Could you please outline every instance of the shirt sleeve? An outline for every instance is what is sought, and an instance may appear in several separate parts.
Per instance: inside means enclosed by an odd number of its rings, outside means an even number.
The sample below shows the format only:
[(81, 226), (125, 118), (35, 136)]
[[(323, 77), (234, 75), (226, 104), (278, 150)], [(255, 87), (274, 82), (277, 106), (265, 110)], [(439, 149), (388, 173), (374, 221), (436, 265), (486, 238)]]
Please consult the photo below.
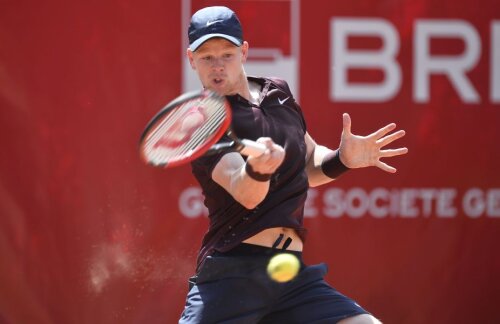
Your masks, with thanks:
[[(229, 149), (213, 154), (205, 154), (191, 162), (192, 172), (195, 176), (200, 182), (207, 181), (211, 180), (211, 175), (213, 170), (222, 157), (227, 154), (236, 151), (233, 149)], [(216, 143), (228, 143), (233, 141), (229, 136), (225, 135)]]

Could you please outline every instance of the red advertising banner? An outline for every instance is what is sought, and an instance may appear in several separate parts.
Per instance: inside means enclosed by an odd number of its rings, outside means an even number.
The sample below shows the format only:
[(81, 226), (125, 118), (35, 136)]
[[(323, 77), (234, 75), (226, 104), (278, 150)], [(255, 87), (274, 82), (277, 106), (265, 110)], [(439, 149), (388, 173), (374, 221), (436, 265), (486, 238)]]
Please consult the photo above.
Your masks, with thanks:
[(323, 1), (148, 1), (140, 4), (127, 1), (23, 1), (0, 3), (0, 220), (0, 323), (175, 323), (184, 307), (188, 277), (194, 273), (196, 255), (208, 223), (200, 189), (188, 166), (166, 171), (144, 165), (138, 157), (138, 138), (145, 124), (164, 104), (181, 93), (200, 86), (185, 57), (187, 23), (191, 14), (205, 5), (228, 5), (238, 13), (251, 49), (246, 69), (248, 74), (286, 77), (302, 107), (309, 132), (317, 142), (335, 149), (339, 145), (343, 111), (351, 114), (353, 134), (366, 135), (393, 121), (408, 134), (399, 143), (409, 149), (408, 155), (391, 160), (398, 172), (392, 175), (374, 168), (353, 170), (328, 185), (310, 189), (305, 210), (305, 222), (309, 232), (304, 251), (306, 263), (326, 262), (329, 266), (328, 281), (386, 323), (498, 323), (497, 306), (500, 295), (500, 260), (496, 248), (500, 243), (500, 144), (500, 14), (498, 1), (431, 2), (424, 0), (409, 2)]

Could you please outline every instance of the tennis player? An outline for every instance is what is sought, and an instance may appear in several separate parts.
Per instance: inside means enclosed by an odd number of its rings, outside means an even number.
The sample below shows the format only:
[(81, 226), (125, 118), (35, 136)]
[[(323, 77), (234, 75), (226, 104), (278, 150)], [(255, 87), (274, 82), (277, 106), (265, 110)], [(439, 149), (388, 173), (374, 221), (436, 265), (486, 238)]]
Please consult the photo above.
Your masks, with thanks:
[[(227, 97), (233, 112), (233, 131), (240, 137), (255, 140), (267, 146), (265, 154), (246, 158), (236, 152), (225, 152), (199, 158), (192, 162), (192, 171), (202, 187), (209, 213), (210, 226), (203, 239), (198, 258), (196, 275), (189, 279), (190, 287), (179, 323), (380, 323), (377, 319), (355, 302), (332, 287), (323, 279), (328, 270), (325, 264), (307, 265), (302, 261), (302, 251), (306, 233), (303, 223), (303, 214), (308, 188), (330, 182), (351, 169), (372, 166), (393, 173), (396, 169), (379, 160), (408, 153), (406, 148), (388, 149), (382, 148), (405, 135), (403, 130), (392, 132), (397, 126), (391, 124), (365, 137), (352, 134), (349, 114), (343, 114), (343, 130), (339, 148), (334, 150), (318, 145), (309, 135), (301, 109), (285, 81), (275, 78), (246, 76), (244, 65), (248, 55), (249, 45), (244, 39), (241, 24), (235, 13), (230, 8), (217, 6), (201, 9), (192, 16), (188, 31), (189, 45), (187, 56), (192, 67), (196, 72), (203, 86)], [(266, 274), (266, 266), (271, 256), (285, 250), (301, 259), (301, 268), (297, 277), (286, 283), (273, 282)], [(226, 136), (220, 141), (231, 141)]]

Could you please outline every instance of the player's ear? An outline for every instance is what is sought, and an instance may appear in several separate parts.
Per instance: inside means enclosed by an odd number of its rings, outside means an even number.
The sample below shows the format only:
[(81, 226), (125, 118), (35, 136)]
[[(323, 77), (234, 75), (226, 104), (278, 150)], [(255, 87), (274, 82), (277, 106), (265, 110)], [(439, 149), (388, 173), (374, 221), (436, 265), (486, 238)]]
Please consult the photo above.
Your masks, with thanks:
[(245, 40), (241, 46), (242, 54), (242, 63), (246, 62), (248, 56), (249, 46), (248, 42), (246, 41)]
[(186, 52), (187, 57), (189, 60), (189, 62), (193, 70), (196, 70), (196, 67), (194, 63), (193, 51), (192, 50), (188, 48)]

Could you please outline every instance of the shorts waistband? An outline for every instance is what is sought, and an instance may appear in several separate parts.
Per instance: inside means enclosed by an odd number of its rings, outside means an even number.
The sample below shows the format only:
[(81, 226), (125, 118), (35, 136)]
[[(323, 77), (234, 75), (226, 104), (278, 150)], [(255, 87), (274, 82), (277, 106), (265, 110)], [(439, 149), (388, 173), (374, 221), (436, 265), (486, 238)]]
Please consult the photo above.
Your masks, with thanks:
[(279, 249), (263, 246), (245, 243), (240, 243), (240, 244), (228, 251), (224, 252), (215, 251), (212, 255), (217, 256), (223, 256), (221, 255), (228, 256), (269, 256), (282, 253), (289, 253), (294, 255), (302, 261), (302, 251), (285, 250)]

